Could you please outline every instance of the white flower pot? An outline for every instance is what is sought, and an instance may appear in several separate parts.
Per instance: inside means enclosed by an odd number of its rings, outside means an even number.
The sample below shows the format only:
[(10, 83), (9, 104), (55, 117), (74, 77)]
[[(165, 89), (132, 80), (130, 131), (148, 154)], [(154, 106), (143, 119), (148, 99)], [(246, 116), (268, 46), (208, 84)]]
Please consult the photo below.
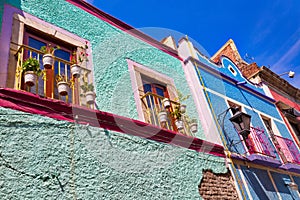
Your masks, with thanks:
[(185, 113), (186, 111), (186, 105), (182, 104), (180, 106), (180, 111), (181, 113)]
[(44, 55), (43, 56), (43, 65), (45, 69), (52, 69), (52, 67), (54, 64), (54, 56), (51, 54), (46, 54)]
[(166, 111), (162, 111), (158, 113), (158, 118), (160, 123), (164, 123), (167, 122), (168, 118), (167, 113)]
[(198, 131), (198, 127), (197, 123), (191, 123), (190, 126), (190, 132), (192, 133), (196, 133)]
[(37, 78), (37, 76), (35, 72), (31, 71), (26, 71), (28, 72), (25, 72), (24, 76), (24, 80), (25, 84), (31, 87), (35, 85)]
[(165, 109), (166, 109), (170, 108), (171, 104), (169, 99), (168, 98), (164, 98), (162, 101), (162, 103)]
[(80, 77), (81, 69), (77, 64), (73, 64), (72, 66), (71, 64), (71, 73), (74, 78), (79, 78)]
[(184, 128), (183, 121), (178, 119), (175, 121), (175, 124), (178, 130), (182, 130)]
[(86, 92), (85, 96), (86, 94), (86, 103), (89, 104), (93, 104), (95, 100), (95, 93), (93, 91), (90, 91)]
[(57, 85), (58, 91), (61, 96), (66, 96), (68, 93), (69, 87), (68, 83), (63, 81), (64, 82), (58, 82)]

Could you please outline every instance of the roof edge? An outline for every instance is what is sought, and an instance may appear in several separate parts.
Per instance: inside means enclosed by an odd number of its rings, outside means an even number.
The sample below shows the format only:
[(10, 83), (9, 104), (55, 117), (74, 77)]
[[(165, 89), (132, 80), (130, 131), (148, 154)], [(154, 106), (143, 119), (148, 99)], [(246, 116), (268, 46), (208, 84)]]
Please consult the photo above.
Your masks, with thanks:
[(131, 35), (136, 37), (149, 44), (172, 56), (182, 61), (182, 58), (179, 56), (177, 51), (161, 43), (155, 39), (148, 35), (138, 30), (131, 26), (116, 18), (111, 15), (110, 15), (90, 4), (82, 0), (65, 0), (68, 2), (95, 16), (102, 20)]
[[(184, 61), (184, 65), (185, 64), (190, 61), (197, 64), (196, 68), (198, 66), (202, 68), (206, 71), (210, 73), (221, 77), (221, 78), (234, 84), (237, 84), (238, 82), (238, 81), (217, 70), (206, 64), (199, 61), (199, 60), (193, 58), (193, 57), (189, 57)], [(245, 90), (249, 90), (247, 91), (251, 92), (257, 96), (263, 99), (272, 103), (273, 103), (277, 102), (273, 99), (269, 97), (264, 94), (257, 91), (246, 85), (238, 85), (239, 88), (243, 88)]]

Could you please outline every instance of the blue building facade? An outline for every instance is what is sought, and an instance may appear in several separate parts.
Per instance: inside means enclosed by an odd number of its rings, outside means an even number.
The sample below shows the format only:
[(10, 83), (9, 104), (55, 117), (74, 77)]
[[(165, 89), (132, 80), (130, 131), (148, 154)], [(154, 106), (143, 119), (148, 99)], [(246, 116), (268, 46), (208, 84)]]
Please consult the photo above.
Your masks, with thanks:
[[(240, 71), (234, 63), (227, 57), (223, 56), (220, 60), (221, 62), (217, 64), (199, 52), (187, 38), (183, 38), (179, 43), (179, 55), (184, 58), (186, 76), (192, 89), (194, 98), (202, 99), (200, 109), (208, 111), (206, 120), (215, 122), (215, 127), (211, 126), (208, 132), (212, 133), (218, 132), (227, 155), (230, 168), (235, 177), (236, 184), (239, 189), (239, 194), (241, 199), (299, 199), (300, 159), (299, 146), (297, 146), (279, 113), (275, 105), (275, 100), (265, 95), (265, 88), (261, 85), (253, 84), (243, 77)], [(238, 108), (238, 110), (251, 116), (251, 123), (250, 134), (244, 137), (238, 133), (229, 119), (234, 115), (230, 108)]]

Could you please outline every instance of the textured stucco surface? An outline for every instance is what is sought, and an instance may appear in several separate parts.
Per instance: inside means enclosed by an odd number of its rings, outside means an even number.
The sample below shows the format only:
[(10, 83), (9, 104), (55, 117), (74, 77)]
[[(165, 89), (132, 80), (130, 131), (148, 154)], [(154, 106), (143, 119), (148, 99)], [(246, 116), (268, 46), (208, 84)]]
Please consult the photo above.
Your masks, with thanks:
[[(114, 132), (104, 133), (103, 129), (76, 125), (66, 122), (6, 109), (0, 107), (0, 150), (1, 154), (0, 163), (0, 199), (73, 199), (73, 186), (72, 172), (75, 171), (75, 190), (77, 199), (200, 199), (198, 188), (202, 175), (202, 170), (212, 169), (214, 173), (227, 173), (224, 159), (173, 146)], [(57, 175), (62, 185), (66, 184), (63, 192), (57, 180), (53, 175)], [(32, 178), (20, 173), (20, 171), (38, 177)], [(4, 165), (8, 163), (17, 170), (12, 170)], [(70, 163), (74, 157), (74, 166)]]
[[(210, 169), (217, 173), (227, 173), (224, 159), (185, 149), (122, 134), (111, 132), (107, 135), (102, 130), (95, 128), (75, 127), (69, 123), (38, 116), (22, 115), (18, 112), (7, 109), (0, 109), (0, 148), (1, 154), (0, 163), (0, 199), (71, 199), (76, 195), (77, 199), (200, 199), (198, 188), (202, 175), (202, 170)], [(184, 95), (190, 94), (184, 75), (180, 61), (173, 57), (123, 32), (63, 0), (42, 0), (19, 1), (13, 0), (7, 0), (8, 3), (28, 13), (77, 35), (91, 42), (93, 58), (94, 75), (97, 97), (96, 101), (100, 110), (106, 111), (133, 118), (138, 118), (126, 59), (128, 58), (158, 72), (165, 74), (174, 80), (176, 88), (180, 90)], [(193, 100), (191, 98), (186, 101), (188, 113), (192, 118), (197, 116)], [(196, 136), (203, 138), (203, 134), (200, 130)], [(35, 179), (27, 175), (36, 175)], [(76, 178), (73, 182), (72, 174)], [(60, 183), (65, 186), (61, 188)], [(13, 166), (14, 170), (8, 167)], [(58, 177), (59, 181), (54, 177)]]
[[(27, 1), (7, 0), (8, 3), (19, 8), (24, 11), (45, 21), (60, 27), (85, 39), (91, 42), (93, 58), (92, 59), (94, 71), (94, 75), (97, 97), (96, 101), (100, 110), (116, 113), (128, 117), (137, 119), (138, 115), (134, 99), (133, 90), (131, 84), (130, 76), (126, 59), (130, 59), (147, 67), (168, 76), (174, 80), (175, 86), (183, 95), (191, 94), (185, 78), (181, 63), (178, 59), (171, 56), (136, 38), (93, 16), (63, 0), (58, 0), (54, 3), (49, 0), (35, 0)], [(196, 109), (191, 97), (185, 103), (187, 106), (187, 112), (191, 118), (198, 118)], [(202, 139), (205, 139), (201, 126), (196, 136)]]
[(233, 99), (246, 105), (269, 115), (277, 119), (281, 120), (281, 118), (274, 104), (271, 103), (266, 101), (255, 95), (232, 84), (227, 81), (221, 79), (205, 71), (200, 69), (200, 72), (203, 79), (205, 83), (205, 86), (210, 89), (226, 96), (229, 98)]

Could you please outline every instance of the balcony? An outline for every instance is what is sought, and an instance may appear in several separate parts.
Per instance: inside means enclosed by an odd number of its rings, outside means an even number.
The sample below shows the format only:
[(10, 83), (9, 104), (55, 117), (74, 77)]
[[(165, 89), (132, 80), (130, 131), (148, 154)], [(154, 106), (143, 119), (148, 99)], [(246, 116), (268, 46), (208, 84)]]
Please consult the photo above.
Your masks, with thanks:
[(283, 152), (282, 153), (282, 158), (284, 155), (283, 161), (284, 159), (285, 163), (292, 163), (300, 165), (300, 153), (297, 147), (293, 141), (289, 139), (281, 137), (282, 136), (275, 136), (276, 140), (278, 143), (277, 147), (279, 151)]
[[(71, 74), (70, 66), (73, 64), (68, 61), (61, 59), (57, 57), (54, 57), (55, 61), (51, 69), (43, 69), (42, 58), (44, 54), (40, 51), (31, 47), (22, 44), (15, 55), (17, 62), (15, 77), (15, 82), (14, 87), (18, 90), (24, 90), (41, 96), (64, 101), (65, 102), (79, 105), (83, 105), (88, 107), (93, 108), (94, 104), (88, 105), (84, 97), (85, 95), (80, 87), (84, 82), (83, 78), (88, 82), (90, 70), (80, 66), (80, 78), (74, 78)], [(22, 66), (25, 59), (31, 57), (35, 58), (39, 61), (42, 72), (43, 75), (38, 77), (34, 86), (29, 86), (24, 83), (24, 71), (22, 70)], [(58, 76), (64, 75), (66, 80), (65, 81), (69, 83), (68, 91), (69, 89), (68, 95), (61, 95), (58, 91), (57, 85), (55, 79), (57, 75)]]
[(275, 153), (276, 151), (268, 137), (266, 135), (263, 129), (251, 127), (251, 131), (248, 137), (245, 142), (246, 148), (247, 146), (248, 152), (247, 159), (254, 162), (254, 163), (261, 164), (269, 166), (277, 167), (281, 165), (281, 163), (277, 158), (276, 160), (276, 155)]
[(257, 128), (251, 127), (251, 131), (246, 141), (246, 145), (250, 154), (259, 154), (275, 158), (276, 157), (275, 152), (275, 150), (272, 145), (267, 136), (265, 135), (264, 130)]
[[(170, 107), (166, 108), (165, 109), (163, 101), (165, 98), (156, 94), (150, 93), (152, 92), (147, 92), (146, 94), (141, 97), (142, 104), (145, 120), (145, 122), (170, 130), (184, 134), (190, 136), (194, 136), (195, 131), (193, 131), (189, 118), (185, 112), (182, 113), (181, 118), (181, 119), (183, 123), (183, 127), (181, 128), (177, 128), (179, 127), (175, 124), (177, 123), (175, 118), (172, 114), (176, 109), (176, 107), (180, 107), (180, 103), (175, 101), (169, 100), (170, 104)], [(167, 120), (163, 122), (160, 122), (160, 111), (163, 111), (164, 109), (167, 113)]]

